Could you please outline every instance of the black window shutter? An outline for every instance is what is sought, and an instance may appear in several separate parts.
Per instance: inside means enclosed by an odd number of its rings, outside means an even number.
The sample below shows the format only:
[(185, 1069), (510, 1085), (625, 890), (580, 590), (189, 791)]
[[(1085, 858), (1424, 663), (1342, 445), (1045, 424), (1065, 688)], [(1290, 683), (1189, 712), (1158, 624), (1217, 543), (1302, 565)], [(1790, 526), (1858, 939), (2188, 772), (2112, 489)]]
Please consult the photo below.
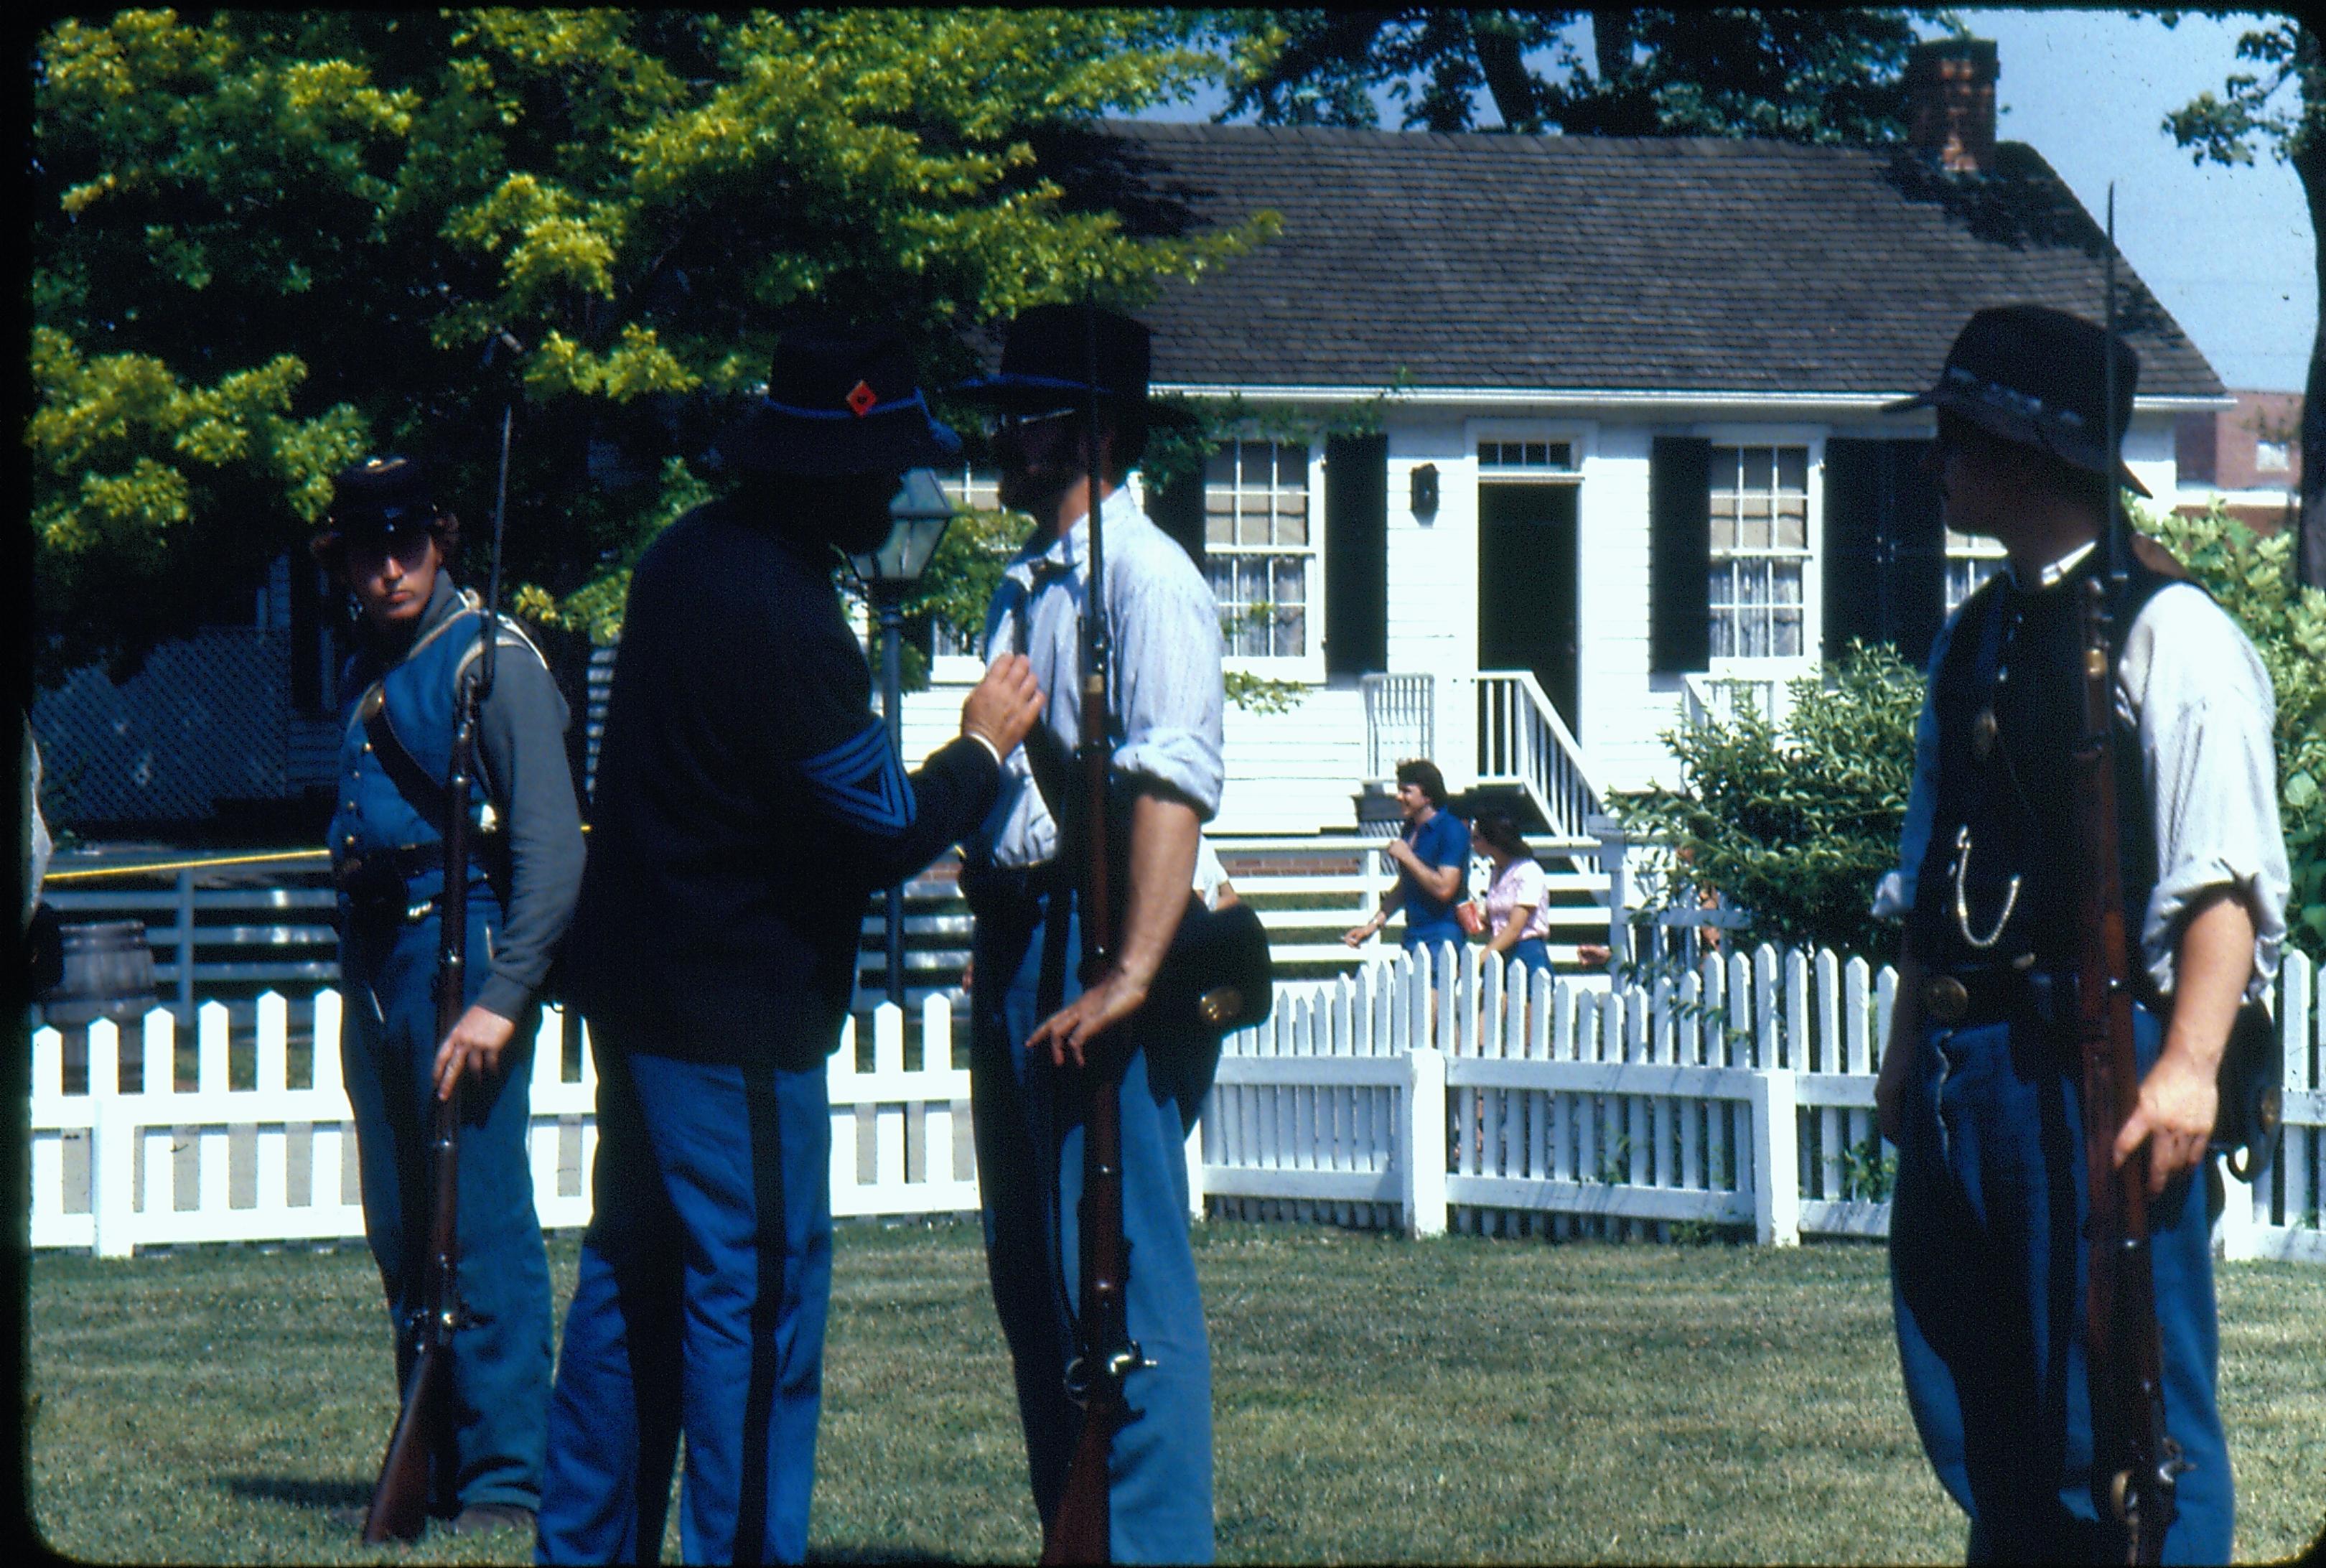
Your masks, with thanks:
[(1824, 612), (1823, 658), (1840, 659), (1851, 639), (1891, 643), (1903, 657), (1918, 664), (1924, 660), (1944, 615), (1945, 546), (1940, 491), (1923, 467), (1930, 443), (1840, 438), (1828, 441), (1825, 456)]
[(1926, 662), (1945, 615), (1946, 551), (1941, 494), (1935, 479), (1926, 471), (1925, 460), (1931, 442), (1891, 442), (1890, 460), (1894, 619), (1892, 639), (1902, 657), (1919, 667)]
[(1386, 669), (1386, 541), (1388, 509), (1387, 438), (1377, 434), (1328, 436), (1325, 462), (1325, 661), (1329, 674), (1365, 674)]
[(1146, 494), (1147, 510), (1150, 520), (1180, 544), (1199, 568), (1205, 565), (1204, 533), (1204, 469), (1199, 462), (1191, 472), (1177, 475), (1157, 484), (1150, 476)]
[(1650, 473), (1651, 578), (1650, 625), (1651, 668), (1658, 673), (1700, 671), (1707, 667), (1709, 656), (1709, 509), (1710, 442), (1702, 438), (1657, 437), (1652, 440)]

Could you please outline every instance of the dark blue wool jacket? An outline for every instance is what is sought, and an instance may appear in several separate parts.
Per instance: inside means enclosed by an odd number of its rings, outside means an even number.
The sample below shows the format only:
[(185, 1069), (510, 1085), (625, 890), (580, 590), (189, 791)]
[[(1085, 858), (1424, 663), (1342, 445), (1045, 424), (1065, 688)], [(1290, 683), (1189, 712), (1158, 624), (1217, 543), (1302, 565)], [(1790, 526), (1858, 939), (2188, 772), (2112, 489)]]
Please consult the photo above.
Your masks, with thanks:
[(589, 862), (567, 951), (571, 994), (613, 1046), (693, 1059), (806, 1069), (834, 1049), (852, 990), (855, 956), (870, 892), (915, 873), (980, 823), (996, 798), (1000, 770), (982, 745), (956, 739), (907, 779), (870, 706), (870, 672), (829, 580), (830, 548), (731, 499), (703, 506), (672, 525), (647, 551), (633, 574), (598, 765)]

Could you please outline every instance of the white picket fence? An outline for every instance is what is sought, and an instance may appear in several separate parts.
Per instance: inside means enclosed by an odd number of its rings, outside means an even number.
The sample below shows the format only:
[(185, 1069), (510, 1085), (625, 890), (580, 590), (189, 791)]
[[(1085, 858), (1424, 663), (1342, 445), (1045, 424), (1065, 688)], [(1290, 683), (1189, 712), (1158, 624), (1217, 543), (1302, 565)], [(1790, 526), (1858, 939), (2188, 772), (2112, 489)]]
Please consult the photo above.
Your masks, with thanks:
[[(1733, 953), (1646, 987), (1531, 975), (1448, 947), (1425, 967), (1404, 955), (1329, 983), (1283, 987), (1268, 1027), (1231, 1037), (1187, 1162), (1193, 1210), (1436, 1232), (1671, 1237), (1675, 1227), (1734, 1227), (1779, 1246), (1810, 1234), (1874, 1236), (1886, 1232), (1888, 1171), (1871, 1111), (1896, 976), (1828, 953)], [(361, 1235), (349, 1114), (338, 1068), (339, 994), (325, 989), (303, 1004), (318, 1050), (309, 1087), (288, 1084), (290, 1003), (271, 993), (259, 1001), (252, 1087), (230, 1087), (228, 1010), (213, 1002), (199, 1010), (193, 1087), (174, 1084), (175, 1022), (164, 1009), (144, 1020), (141, 1081), (117, 1083), (120, 1036), (109, 1022), (89, 1028), (88, 1092), (64, 1092), (62, 1036), (47, 1028), (33, 1035), (31, 1245), (126, 1257), (141, 1246), (356, 1238)], [(956, 1018), (943, 995), (919, 1008), (920, 1039), (944, 1046), (907, 1069), (905, 1014), (885, 1004), (873, 1014), (872, 1068), (859, 1069), (853, 1021), (831, 1064), (833, 1210), (838, 1217), (960, 1212), (976, 1208), (967, 1070), (952, 1066)], [(2313, 966), (2293, 954), (2273, 997), (2284, 1051), (2284, 1146), (2257, 1189), (2232, 1181), (2219, 1238), (2227, 1256), (2326, 1260), (2318, 1213), (2326, 1147), (2326, 1022), (2316, 1005)], [(534, 1053), (530, 1153), (541, 1223), (561, 1229), (587, 1224), (596, 1084), (587, 1049), (572, 1079), (562, 1072), (561, 1021), (548, 1016)]]
[[(1804, 1235), (1884, 1236), (1893, 1155), (1875, 1132), (1873, 1088), (1886, 1043), (1896, 974), (1824, 951), (1715, 955), (1692, 972), (1642, 987), (1551, 978), (1447, 946), (1425, 967), (1407, 957), (1325, 985), (1284, 989), (1266, 1029), (1232, 1039), (1203, 1121), (1204, 1188), (1215, 1202), (1242, 1216), (1403, 1227), (1406, 1230), (1671, 1237), (1674, 1225), (1747, 1227), (1757, 1241), (1785, 1246)], [(2284, 1050), (2284, 1145), (2257, 1187), (2230, 1180), (2218, 1239), (2226, 1257), (2326, 1261), (2319, 1209), (2326, 1148), (2326, 1024), (2315, 1004), (2313, 966), (2290, 952), (2272, 1001)]]
[[(314, 1050), (312, 1085), (293, 1088), (288, 1080), (289, 1003), (271, 992), (259, 998), (253, 1087), (229, 1087), (228, 1010), (212, 1002), (198, 1011), (195, 1087), (181, 1090), (172, 1081), (177, 1033), (172, 1013), (157, 1008), (144, 1017), (139, 1082), (118, 1083), (120, 1038), (115, 1024), (100, 1021), (88, 1029), (88, 1092), (64, 1093), (62, 1037), (52, 1028), (33, 1034), (31, 1246), (127, 1257), (138, 1247), (201, 1243), (348, 1240), (363, 1236), (351, 1116), (337, 1050), (342, 998), (329, 989), (315, 993), (309, 1006)], [(968, 1158), (969, 1072), (952, 1066), (953, 1010), (940, 995), (923, 1006), (924, 1038), (946, 1042), (934, 1063), (907, 1069), (903, 1013), (885, 1004), (875, 1013), (872, 1069), (859, 1071), (852, 1019), (830, 1065), (833, 1209), (836, 1216), (913, 1215), (976, 1209), (977, 1188)], [(537, 1211), (544, 1228), (582, 1227), (591, 1217), (589, 1172), (596, 1148), (596, 1072), (585, 1041), (576, 1078), (563, 1073), (562, 1018), (546, 1012), (533, 1051), (529, 1151)]]

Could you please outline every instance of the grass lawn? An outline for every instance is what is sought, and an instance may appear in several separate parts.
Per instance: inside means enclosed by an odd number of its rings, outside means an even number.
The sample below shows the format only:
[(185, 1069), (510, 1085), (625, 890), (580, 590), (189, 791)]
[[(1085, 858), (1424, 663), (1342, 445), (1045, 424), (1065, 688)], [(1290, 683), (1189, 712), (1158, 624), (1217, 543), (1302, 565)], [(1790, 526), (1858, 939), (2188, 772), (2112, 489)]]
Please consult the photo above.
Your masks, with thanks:
[[(1319, 1227), (1211, 1222), (1197, 1231), (1214, 1351), (1218, 1544), (1223, 1560), (1960, 1561), (1964, 1526), (1923, 1465), (1898, 1387), (1881, 1249), (1559, 1245), (1450, 1237), (1420, 1244)], [(43, 1255), (32, 1266), (30, 1425), (33, 1519), (56, 1550), (96, 1561), (529, 1561), (529, 1539), (432, 1535), (414, 1549), (362, 1549), (326, 1510), (365, 1499), (393, 1414), (384, 1316), (368, 1256), (358, 1246), (326, 1255), (215, 1247), (119, 1263)], [(1038, 1549), (1002, 1348), (972, 1224), (841, 1228), (812, 1550), (824, 1559), (1032, 1560)], [(2326, 1523), (2326, 1270), (2243, 1264), (2220, 1270), (2225, 1398), (2241, 1498), (2238, 1556), (2264, 1561), (2298, 1552)], [(560, 1311), (572, 1284), (576, 1242), (551, 1247)]]

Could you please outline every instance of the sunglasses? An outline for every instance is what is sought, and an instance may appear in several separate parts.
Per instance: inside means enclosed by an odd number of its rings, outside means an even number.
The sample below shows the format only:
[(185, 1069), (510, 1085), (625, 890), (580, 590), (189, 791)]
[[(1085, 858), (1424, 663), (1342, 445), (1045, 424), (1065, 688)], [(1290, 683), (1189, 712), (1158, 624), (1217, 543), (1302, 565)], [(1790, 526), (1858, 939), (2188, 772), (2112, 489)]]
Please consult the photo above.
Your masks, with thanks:
[(1004, 433), (1023, 431), (1031, 427), (1073, 417), (1082, 413), (1082, 409), (1069, 406), (1053, 409), (1033, 414), (1005, 414), (997, 421), (996, 431)]

